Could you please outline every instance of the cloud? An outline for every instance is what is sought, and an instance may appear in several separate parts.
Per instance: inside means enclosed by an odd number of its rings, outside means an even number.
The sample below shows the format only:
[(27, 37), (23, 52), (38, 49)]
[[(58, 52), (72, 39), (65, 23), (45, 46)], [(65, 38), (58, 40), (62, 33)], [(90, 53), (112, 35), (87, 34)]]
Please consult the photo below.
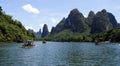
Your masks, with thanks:
[(59, 20), (53, 17), (50, 18), (51, 21), (53, 21), (51, 22), (55, 24), (59, 22)]
[(31, 4), (27, 4), (21, 7), (26, 11), (30, 13), (37, 14), (41, 13), (40, 12), (37, 8), (34, 8)]
[(40, 28), (43, 28), (43, 25), (45, 24), (40, 24)]

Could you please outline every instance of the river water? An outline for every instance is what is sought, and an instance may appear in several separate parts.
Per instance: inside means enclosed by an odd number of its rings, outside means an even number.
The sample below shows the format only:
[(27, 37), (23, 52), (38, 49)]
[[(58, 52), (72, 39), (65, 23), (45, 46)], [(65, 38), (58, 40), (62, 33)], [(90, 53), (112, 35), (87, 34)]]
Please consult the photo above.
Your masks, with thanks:
[(21, 48), (22, 43), (0, 43), (0, 66), (119, 66), (120, 64), (120, 44), (118, 43), (112, 43), (106, 44), (102, 43), (99, 45), (95, 45), (94, 43), (84, 42), (47, 42), (46, 44), (42, 44), (42, 42), (37, 41), (33, 43), (35, 44), (35, 46), (30, 48)]

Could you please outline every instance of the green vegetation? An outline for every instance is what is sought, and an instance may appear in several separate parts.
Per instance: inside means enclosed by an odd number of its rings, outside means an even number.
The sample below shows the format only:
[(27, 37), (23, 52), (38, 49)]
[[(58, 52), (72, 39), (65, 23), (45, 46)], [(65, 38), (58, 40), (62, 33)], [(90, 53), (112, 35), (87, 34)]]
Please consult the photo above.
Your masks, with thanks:
[(73, 41), (74, 42), (94, 42), (95, 40), (102, 41), (108, 41), (110, 38), (112, 41), (113, 42), (120, 42), (120, 28), (116, 28), (114, 29), (100, 33), (98, 33), (87, 35), (80, 33), (74, 33), (70, 31), (66, 30), (59, 33), (53, 35), (49, 35), (44, 38), (45, 40), (52, 41), (60, 41), (65, 42), (65, 41), (69, 42)]
[(91, 35), (92, 38), (95, 39), (99, 40), (100, 41), (106, 41), (110, 39), (113, 41), (111, 42), (120, 42), (120, 28), (115, 28), (117, 29), (114, 29), (104, 32)]
[(64, 31), (57, 33), (53, 35), (49, 35), (44, 38), (45, 40), (52, 41), (60, 41), (64, 42), (65, 41), (69, 42), (73, 41), (77, 42), (84, 41), (90, 41), (88, 42), (92, 41), (92, 38), (89, 36), (84, 36), (87, 34), (81, 33), (74, 33), (69, 30), (64, 30)]
[(35, 38), (34, 34), (33, 34), (26, 30), (24, 26), (22, 25), (20, 21), (12, 19), (12, 16), (9, 15), (4, 12), (3, 11), (1, 7), (0, 8), (0, 42), (7, 42), (5, 41), (14, 42), (20, 42), (24, 40), (30, 39), (34, 39)]
[(86, 41), (90, 42), (95, 40), (102, 41), (106, 41), (110, 39), (114, 42), (119, 42), (120, 38), (120, 30), (118, 25), (119, 25), (116, 20), (113, 14), (108, 12), (104, 9), (103, 10), (98, 12), (95, 15), (93, 11), (90, 11), (88, 17), (84, 17), (81, 12), (80, 13), (77, 9), (73, 9), (70, 13), (67, 18), (63, 18), (56, 26), (52, 28), (51, 33), (44, 38), (43, 39), (54, 41), (74, 41), (78, 42), (82, 41)]
[[(38, 33), (34, 33), (34, 31), (32, 30), (27, 31), (23, 25), (22, 25), (20, 21), (16, 20), (13, 19), (12, 16), (9, 15), (4, 12), (3, 11), (1, 7), (0, 8), (0, 42), (19, 42), (30, 39), (31, 40), (35, 40), (33, 39), (39, 40), (43, 40), (41, 39), (52, 41), (66, 41), (71, 42), (69, 41), (81, 42), (79, 41), (91, 42), (95, 40), (101, 41), (105, 41), (109, 39), (110, 39), (114, 42), (119, 42), (120, 40), (120, 29), (117, 22), (115, 18), (112, 14), (108, 12), (104, 9), (102, 11), (98, 12), (95, 15), (93, 11), (90, 11), (90, 12), (87, 18), (83, 16), (81, 12), (80, 12), (76, 9), (74, 9), (72, 10), (67, 18), (63, 18), (56, 26), (52, 28), (51, 32), (49, 33), (47, 25), (45, 24), (43, 28), (43, 32), (41, 34), (41, 29)], [(36, 39), (36, 38), (37, 36), (41, 37)], [(34, 34), (37, 34), (35, 38), (35, 36)]]

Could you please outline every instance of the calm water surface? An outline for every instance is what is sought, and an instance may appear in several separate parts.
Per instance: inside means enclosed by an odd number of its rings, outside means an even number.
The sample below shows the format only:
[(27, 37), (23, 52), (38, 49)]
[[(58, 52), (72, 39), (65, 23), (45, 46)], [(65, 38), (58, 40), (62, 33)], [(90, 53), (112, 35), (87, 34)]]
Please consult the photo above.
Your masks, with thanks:
[(22, 43), (0, 43), (0, 66), (120, 66), (120, 47), (119, 43), (113, 43), (105, 44), (95, 45), (94, 43), (80, 42), (48, 42), (45, 44), (40, 43), (42, 42), (36, 42), (38, 41), (34, 42), (35, 46), (31, 48), (21, 48)]

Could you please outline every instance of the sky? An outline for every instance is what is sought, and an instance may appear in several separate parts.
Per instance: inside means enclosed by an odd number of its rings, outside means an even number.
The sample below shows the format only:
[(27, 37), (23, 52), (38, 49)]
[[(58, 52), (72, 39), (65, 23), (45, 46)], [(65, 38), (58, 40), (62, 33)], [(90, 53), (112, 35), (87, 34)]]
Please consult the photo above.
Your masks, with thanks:
[(26, 29), (32, 29), (37, 32), (38, 31), (40, 30), (38, 29), (42, 29), (43, 25), (46, 24), (48, 25), (49, 32), (50, 31), (52, 26), (56, 26), (56, 24), (57, 24), (65, 17), (66, 19), (68, 15), (72, 9), (77, 8), (86, 18), (88, 15), (89, 11), (91, 11), (91, 10), (95, 12), (95, 13), (102, 10), (102, 9), (106, 9), (107, 11), (112, 13), (116, 18), (117, 22), (120, 23), (120, 0), (0, 0), (0, 5), (5, 13), (10, 15), (13, 16), (13, 19), (17, 19), (18, 20), (24, 25)]

